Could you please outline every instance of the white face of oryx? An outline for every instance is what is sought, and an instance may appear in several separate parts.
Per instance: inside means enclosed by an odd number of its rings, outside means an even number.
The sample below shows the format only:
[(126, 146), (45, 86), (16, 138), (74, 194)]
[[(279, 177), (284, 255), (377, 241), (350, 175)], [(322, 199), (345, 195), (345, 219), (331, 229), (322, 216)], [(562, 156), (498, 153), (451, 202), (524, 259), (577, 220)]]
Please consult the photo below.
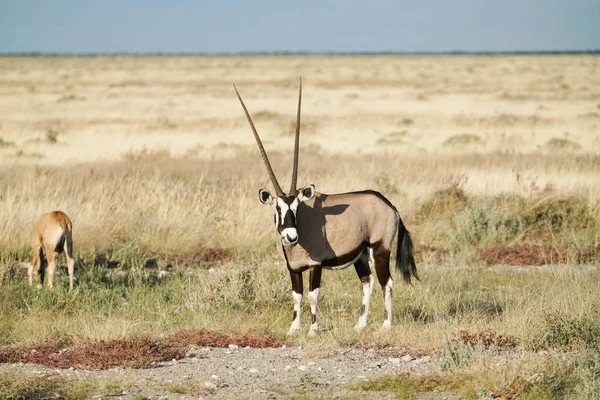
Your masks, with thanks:
[(269, 191), (265, 189), (259, 190), (259, 198), (262, 203), (274, 206), (274, 220), (275, 226), (281, 237), (283, 245), (292, 245), (298, 243), (297, 220), (297, 211), (300, 203), (307, 201), (313, 198), (315, 193), (315, 189), (314, 185), (309, 185), (300, 190), (296, 196), (292, 196), (285, 195), (277, 197), (273, 197)]

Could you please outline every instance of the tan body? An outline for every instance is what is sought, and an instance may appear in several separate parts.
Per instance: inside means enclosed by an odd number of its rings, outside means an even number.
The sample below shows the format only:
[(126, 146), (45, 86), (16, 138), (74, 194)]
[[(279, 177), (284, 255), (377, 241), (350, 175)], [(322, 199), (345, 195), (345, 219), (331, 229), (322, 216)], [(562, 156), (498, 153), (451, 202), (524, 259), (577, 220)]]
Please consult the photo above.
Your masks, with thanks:
[(329, 195), (317, 192), (311, 200), (300, 204), (297, 213), (297, 226), (299, 241), (295, 246), (284, 246), (284, 251), (289, 267), (293, 270), (302, 270), (308, 268), (320, 266), (329, 269), (339, 269), (351, 265), (360, 255), (367, 248), (382, 244), (387, 248), (391, 247), (392, 241), (396, 233), (399, 218), (397, 211), (386, 202), (384, 197), (373, 191), (358, 192)]
[(58, 253), (64, 252), (66, 257), (69, 276), (69, 286), (72, 291), (73, 287), (74, 275), (74, 260), (72, 254), (73, 250), (72, 243), (72, 224), (68, 216), (63, 211), (53, 211), (40, 216), (34, 225), (34, 229), (32, 237), (32, 260), (28, 270), (28, 274), (29, 284), (32, 285), (34, 278), (39, 288), (42, 286), (42, 279), (43, 263), (47, 262), (46, 275), (47, 284), (49, 288), (53, 288), (53, 278), (56, 266), (56, 257)]

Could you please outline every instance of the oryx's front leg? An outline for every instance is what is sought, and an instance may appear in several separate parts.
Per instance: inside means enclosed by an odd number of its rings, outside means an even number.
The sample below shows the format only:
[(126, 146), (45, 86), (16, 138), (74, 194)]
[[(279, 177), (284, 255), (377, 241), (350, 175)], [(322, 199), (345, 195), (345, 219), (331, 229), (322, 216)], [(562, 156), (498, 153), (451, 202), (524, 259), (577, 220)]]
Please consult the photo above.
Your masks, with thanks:
[(357, 273), (362, 283), (363, 289), (363, 296), (361, 310), (361, 314), (357, 323), (354, 328), (356, 330), (362, 330), (367, 325), (369, 310), (371, 296), (373, 288), (374, 280), (369, 267), (369, 258), (365, 250), (361, 255), (354, 265)]
[(308, 298), (311, 310), (311, 325), (310, 329), (308, 333), (309, 336), (314, 336), (318, 328), (317, 319), (317, 307), (320, 289), (321, 277), (322, 269), (320, 266), (314, 268), (310, 270), (309, 289)]
[(292, 295), (294, 303), (294, 309), (293, 320), (291, 325), (287, 333), (292, 334), (296, 333), (300, 327), (300, 313), (303, 294), (303, 283), (302, 272), (289, 269), (292, 283)]

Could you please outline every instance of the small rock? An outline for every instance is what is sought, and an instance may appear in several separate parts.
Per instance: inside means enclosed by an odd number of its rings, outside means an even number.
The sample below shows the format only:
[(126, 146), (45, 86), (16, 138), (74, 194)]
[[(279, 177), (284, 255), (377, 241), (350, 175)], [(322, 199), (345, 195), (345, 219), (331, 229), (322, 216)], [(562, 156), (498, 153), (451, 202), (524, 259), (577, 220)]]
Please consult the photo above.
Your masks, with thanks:
[(235, 344), (229, 344), (228, 347), (230, 349), (237, 349), (239, 346)]
[(284, 371), (288, 371), (292, 368), (291, 367), (290, 365), (286, 365), (286, 367), (284, 367)]
[(303, 365), (299, 365), (301, 366), (298, 366), (298, 369), (301, 371), (306, 371), (307, 369), (307, 367)]
[(388, 358), (389, 362), (395, 366), (399, 366), (401, 363), (401, 359), (399, 358)]
[(211, 378), (212, 379), (217, 381), (221, 379), (220, 378), (218, 375), (212, 375)]
[(358, 375), (357, 378), (360, 379), (366, 379), (366, 376), (362, 375)]
[(431, 361), (431, 356), (424, 356), (424, 357), (417, 359), (416, 359), (412, 362), (416, 364), (426, 363)]
[(408, 362), (413, 360), (414, 358), (410, 355), (409, 354), (402, 356), (401, 359), (403, 362)]
[(286, 348), (286, 346), (284, 343), (281, 348), (284, 349)]
[(212, 382), (208, 381), (207, 380), (204, 384), (205, 387), (210, 390), (215, 390), (217, 389), (217, 385)]
[(254, 374), (259, 372), (257, 369), (253, 368), (249, 370), (249, 373)]

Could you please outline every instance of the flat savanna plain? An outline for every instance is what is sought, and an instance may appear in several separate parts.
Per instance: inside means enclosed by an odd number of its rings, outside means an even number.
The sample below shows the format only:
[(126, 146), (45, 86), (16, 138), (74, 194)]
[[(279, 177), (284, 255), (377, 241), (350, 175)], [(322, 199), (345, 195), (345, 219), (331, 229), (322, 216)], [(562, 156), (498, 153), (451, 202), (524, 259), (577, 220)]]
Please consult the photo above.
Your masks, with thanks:
[[(600, 178), (600, 57), (596, 55), (359, 55), (353, 56), (323, 55), (247, 56), (188, 56), (0, 57), (0, 346), (0, 398), (121, 396), (125, 398), (201, 396), (287, 398), (387, 396), (393, 398), (600, 398)], [(232, 85), (235, 81), (255, 121), (282, 187), (290, 185), (298, 77), (303, 76), (303, 93), (299, 185), (314, 183), (318, 191), (332, 193), (373, 188), (394, 202), (413, 237), (421, 280), (412, 287), (402, 284), (396, 272), (392, 329), (382, 333), (383, 303), (380, 288), (375, 288), (369, 326), (361, 333), (352, 331), (360, 310), (362, 289), (353, 269), (324, 273), (319, 310), (321, 330), (315, 339), (304, 336), (311, 319), (305, 303), (302, 335), (285, 337), (292, 311), (289, 278), (277, 249), (271, 209), (258, 202), (258, 188), (272, 188)], [(69, 293), (62, 258), (54, 291), (28, 288), (23, 264), (29, 260), (31, 230), (38, 214), (59, 208), (73, 219), (77, 287)]]

